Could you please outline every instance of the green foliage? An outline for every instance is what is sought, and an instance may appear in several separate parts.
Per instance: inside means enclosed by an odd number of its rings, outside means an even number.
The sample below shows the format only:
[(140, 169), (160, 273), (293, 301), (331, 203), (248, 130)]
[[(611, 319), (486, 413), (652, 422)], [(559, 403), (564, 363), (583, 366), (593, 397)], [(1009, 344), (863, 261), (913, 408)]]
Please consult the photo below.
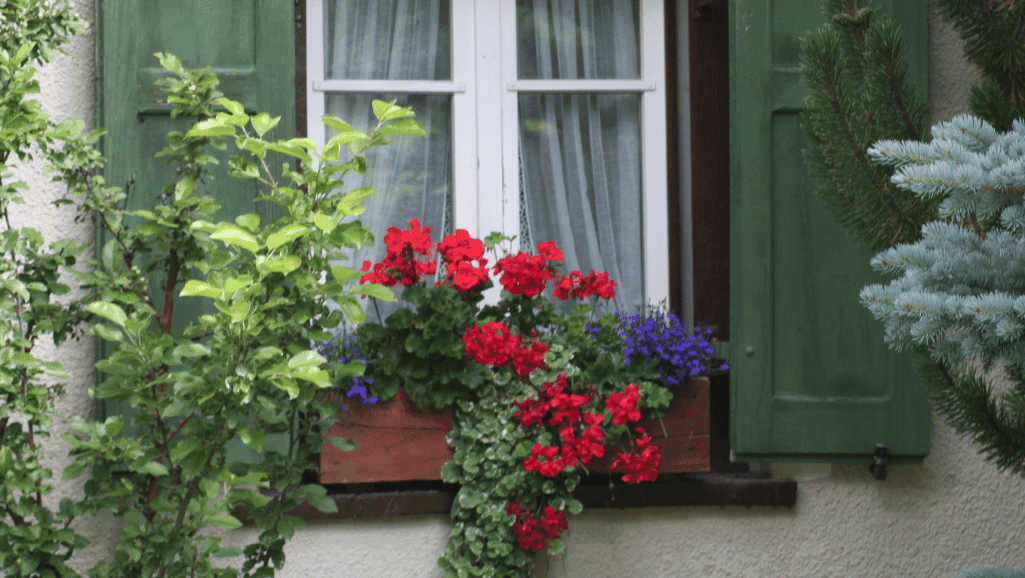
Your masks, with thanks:
[[(1025, 121), (1015, 121), (1011, 132), (1000, 133), (980, 119), (964, 115), (934, 127), (931, 143), (883, 141), (869, 151), (878, 161), (898, 167), (893, 181), (918, 196), (939, 199), (939, 219), (923, 226), (923, 239), (913, 244), (902, 244), (876, 255), (872, 263), (877, 269), (901, 275), (887, 286), (875, 285), (862, 289), (861, 300), (886, 327), (886, 339), (894, 348), (914, 348), (928, 355), (933, 364), (923, 364), (921, 370), (938, 406), (958, 432), (971, 436), (986, 456), (1001, 468), (1021, 472), (1025, 463), (1025, 421), (1021, 409), (1025, 403), (1025, 297), (1020, 280), (1025, 276), (1025, 203), (1022, 195), (1025, 185), (1021, 167), (1025, 159)], [(1004, 369), (1011, 388), (998, 396), (989, 377), (981, 376), (979, 370)]]
[(52, 60), (52, 53), (82, 28), (83, 22), (68, 11), (65, 2), (22, 0), (5, 3), (0, 10), (0, 222), (0, 358), (0, 509), (0, 574), (9, 577), (39, 577), (78, 576), (67, 564), (76, 549), (88, 543), (70, 528), (75, 508), (67, 498), (53, 511), (44, 500), (53, 490), (53, 472), (44, 466), (44, 443), (55, 420), (54, 401), (64, 393), (62, 380), (70, 378), (59, 362), (45, 361), (36, 356), (36, 346), (51, 338), (55, 345), (78, 335), (76, 328), (84, 314), (78, 303), (62, 304), (55, 299), (71, 290), (59, 278), (73, 266), (85, 247), (68, 238), (46, 245), (40, 232), (32, 228), (15, 228), (11, 222), (12, 207), (23, 202), (21, 191), (29, 185), (14, 179), (11, 168), (16, 159), (25, 161), (40, 153), (48, 157), (53, 154), (49, 132), (54, 126), (32, 95), (39, 92), (35, 66)]
[(965, 43), (965, 57), (981, 69), (983, 76), (981, 83), (972, 87), (969, 100), (971, 112), (994, 126), (999, 132), (1011, 131), (1013, 120), (1025, 117), (1025, 45), (1021, 41), (1025, 28), (1025, 5), (1019, 2), (1003, 0), (998, 2), (967, 2), (955, 0), (939, 0), (936, 4), (943, 17), (954, 24)]
[[(1025, 218), (1022, 196), (1020, 133), (1025, 104), (1025, 46), (1019, 41), (1025, 29), (1025, 4), (1012, 1), (991, 2), (937, 1), (940, 12), (962, 33), (967, 58), (982, 69), (983, 81), (971, 89), (970, 106), (977, 118), (963, 116), (933, 128), (933, 143), (925, 143), (925, 102), (910, 91), (903, 79), (906, 66), (900, 55), (900, 35), (892, 25), (877, 23), (871, 8), (862, 8), (853, 0), (825, 0), (833, 23), (805, 39), (803, 69), (812, 92), (802, 121), (816, 146), (804, 152), (812, 174), (820, 180), (818, 193), (838, 223), (874, 251), (886, 249), (872, 261), (877, 268), (903, 275), (888, 286), (865, 287), (861, 300), (886, 326), (886, 338), (894, 347), (913, 349), (924, 357), (918, 369), (938, 408), (957, 431), (976, 440), (984, 454), (1000, 467), (1022, 471), (1025, 460), (1025, 422), (1021, 421), (1022, 388), (1019, 301), (1021, 269), (1019, 250)], [(997, 398), (989, 378), (978, 376), (976, 362), (984, 368), (1004, 366), (1010, 376), (1011, 391)], [(869, 144), (881, 141), (866, 160)]]
[[(330, 143), (320, 152), (309, 139), (263, 140), (278, 121), (266, 114), (248, 116), (240, 103), (224, 98), (212, 73), (185, 71), (176, 56), (157, 54), (162, 66), (176, 76), (162, 81), (175, 115), (197, 115), (200, 120), (188, 131), (168, 134), (168, 146), (158, 153), (177, 166), (178, 180), (165, 186), (153, 210), (124, 210), (125, 192), (106, 185), (96, 171), (103, 163), (93, 146), (101, 132), (82, 133), (80, 124), (63, 125), (64, 150), (55, 166), (80, 205), (111, 237), (91, 271), (80, 274), (80, 283), (97, 294), (86, 308), (98, 321), (90, 333), (113, 344), (111, 354), (96, 365), (108, 378), (94, 389), (98, 399), (119, 401), (137, 410), (131, 422), (135, 436), (117, 437), (123, 421), (115, 417), (102, 424), (81, 422), (66, 436), (76, 460), (70, 475), (92, 468), (80, 512), (111, 511), (126, 521), (114, 560), (93, 572), (98, 575), (195, 576), (239, 576), (235, 568), (215, 568), (211, 559), (244, 555), (243, 576), (271, 576), (284, 560), (283, 546), (300, 522), (283, 514), (304, 501), (326, 512), (335, 508), (322, 487), (299, 485), (310, 454), (318, 451), (336, 412), (322, 392), (333, 383), (323, 357), (309, 350), (310, 341), (322, 334), (313, 323), (330, 328), (343, 321), (343, 313), (329, 310), (327, 302), (353, 300), (342, 281), (329, 274), (342, 246), (354, 248), (371, 239), (366, 229), (355, 218), (363, 209), (350, 195), (335, 194), (347, 173), (364, 165), (362, 151), (385, 142), (379, 134), (392, 120), (413, 114), (390, 103), (374, 103), (382, 111), (376, 131), (347, 142), (353, 159), (338, 165), (339, 143)], [(219, 208), (215, 198), (198, 192), (216, 161), (209, 151), (232, 144), (242, 153), (231, 158), (231, 177), (257, 180), (264, 186), (257, 200), (278, 205), (282, 217), (264, 224), (257, 214), (239, 215), (231, 222), (208, 220)], [(203, 533), (204, 528), (235, 528), (242, 524), (232, 513), (238, 507), (251, 509), (261, 537), (242, 551), (221, 547), (220, 538)], [(214, 307), (176, 332), (175, 316), (201, 300)], [(227, 448), (237, 442), (253, 450), (250, 461), (228, 463)], [(270, 150), (298, 159), (297, 169), (287, 162), (276, 172), (267, 163)], [(398, 132), (417, 132), (418, 125), (411, 122)], [(345, 124), (339, 119), (325, 117), (326, 123)]]
[[(642, 392), (638, 406), (648, 418), (663, 414), (672, 397), (670, 391), (654, 382), (659, 374), (650, 367), (634, 370), (633, 376), (623, 368), (615, 375), (604, 375), (603, 367), (587, 365), (586, 360), (596, 358), (595, 347), (590, 347), (591, 337), (554, 339), (545, 358), (546, 368), (533, 371), (528, 379), (519, 378), (509, 369), (495, 371), (487, 369), (474, 399), (456, 401), (456, 424), (446, 438), (455, 455), (442, 469), (442, 481), (461, 485), (452, 510), (452, 531), (446, 551), (437, 564), (451, 577), (477, 576), (516, 577), (527, 575), (533, 563), (533, 555), (518, 547), (512, 529), (515, 518), (508, 514), (507, 507), (513, 502), (540, 515), (546, 506), (574, 515), (582, 512), (582, 504), (572, 496), (587, 468), (581, 464), (565, 469), (553, 479), (525, 469), (523, 464), (535, 442), (545, 445), (559, 445), (559, 436), (546, 428), (521, 426), (514, 416), (518, 408), (513, 402), (537, 397), (544, 382), (555, 382), (559, 373), (567, 373), (574, 393), (588, 393), (592, 384), (598, 395), (589, 411), (601, 411), (599, 400), (628, 383), (636, 383)], [(607, 452), (628, 433), (626, 425), (612, 426), (607, 414), (603, 427), (607, 433)], [(565, 546), (562, 540), (547, 540), (547, 552), (553, 555), (562, 553)]]
[[(336, 194), (349, 171), (365, 171), (364, 150), (385, 143), (384, 134), (423, 134), (409, 110), (384, 102), (373, 103), (381, 123), (368, 135), (354, 130), (340, 119), (324, 117), (339, 133), (320, 151), (307, 139), (263, 140), (279, 121), (264, 112), (250, 117), (239, 103), (223, 97), (214, 74), (184, 70), (176, 56), (156, 54), (172, 77), (162, 80), (173, 115), (194, 115), (201, 119), (187, 133), (172, 132), (161, 154), (177, 166), (178, 180), (165, 186), (153, 209), (125, 211), (126, 191), (107, 186), (100, 172), (105, 163), (95, 146), (104, 131), (85, 132), (82, 120), (70, 120), (54, 127), (28, 95), (39, 91), (30, 63), (50, 58), (52, 46), (30, 42), (64, 35), (79, 25), (62, 4), (49, 13), (49, 2), (8, 2), (0, 11), (3, 47), (0, 53), (0, 211), (8, 228), (0, 236), (0, 250), (11, 257), (0, 264), (0, 320), (5, 334), (0, 356), (0, 469), (6, 490), (0, 493), (0, 572), (7, 576), (70, 576), (66, 563), (84, 540), (67, 527), (76, 516), (111, 511), (125, 522), (115, 557), (93, 569), (91, 575), (238, 576), (235, 568), (215, 568), (211, 558), (243, 556), (242, 576), (271, 576), (284, 560), (283, 546), (300, 522), (282, 514), (303, 501), (327, 512), (335, 507), (322, 487), (299, 485), (309, 456), (323, 445), (319, 432), (332, 422), (335, 410), (322, 393), (333, 381), (323, 358), (308, 349), (312, 338), (324, 339), (319, 328), (339, 325), (344, 314), (327, 309), (332, 299), (359, 320), (363, 315), (345, 286), (354, 279), (332, 261), (344, 259), (338, 248), (354, 248), (372, 240), (356, 217), (372, 188)], [(52, 490), (39, 442), (52, 424), (55, 387), (44, 385), (43, 376), (66, 378), (59, 364), (42, 362), (30, 353), (38, 338), (48, 333), (60, 344), (87, 315), (97, 322), (89, 333), (111, 343), (113, 353), (96, 365), (108, 378), (94, 389), (96, 398), (123, 402), (137, 410), (129, 424), (118, 416), (99, 423), (77, 419), (66, 438), (76, 459), (62, 474), (69, 481), (89, 472), (82, 503), (65, 500), (57, 513), (44, 509), (41, 497)], [(47, 155), (52, 171), (69, 186), (69, 202), (106, 230), (110, 239), (78, 281), (96, 294), (86, 304), (56, 305), (50, 298), (70, 290), (57, 280), (85, 248), (65, 239), (46, 248), (38, 231), (12, 229), (6, 215), (25, 183), (10, 182), (9, 158), (30, 158), (32, 143)], [(266, 224), (255, 214), (242, 215), (227, 223), (209, 220), (219, 208), (216, 199), (199, 191), (216, 160), (209, 151), (233, 145), (241, 152), (230, 159), (232, 177), (258, 180), (264, 187), (258, 200), (278, 205), (282, 217)], [(226, 548), (203, 528), (236, 528), (242, 523), (231, 514), (238, 506), (249, 510), (261, 533), (258, 542), (241, 549)], [(181, 300), (211, 303), (211, 312), (181, 324), (174, 321), (189, 309)], [(229, 463), (225, 453), (232, 442), (254, 450), (250, 463)], [(299, 160), (271, 171), (268, 151)], [(361, 287), (363, 294), (382, 295), (382, 287)], [(342, 145), (348, 147), (352, 159), (339, 163)], [(129, 426), (133, 436), (118, 435)]]
[[(381, 323), (363, 323), (356, 332), (355, 348), (369, 360), (365, 376), (373, 379), (367, 392), (387, 400), (402, 386), (416, 406), (455, 404), (455, 425), (447, 438), (455, 457), (442, 468), (442, 480), (461, 485), (451, 513), (453, 528), (446, 551), (437, 564), (450, 576), (518, 577), (528, 573), (534, 558), (519, 546), (512, 528), (516, 520), (506, 509), (514, 502), (540, 516), (548, 505), (558, 512), (579, 513), (583, 506), (571, 496), (586, 468), (581, 464), (565, 468), (551, 479), (523, 467), (534, 445), (559, 446), (563, 441), (553, 427), (523, 426), (514, 415), (519, 409), (515, 402), (538, 398), (545, 384), (555, 383), (561, 373), (571, 382), (567, 391), (582, 396), (595, 393), (583, 410), (604, 416), (605, 446), (628, 436), (627, 425), (614, 426), (601, 401), (633, 382), (641, 390), (638, 406), (648, 418), (662, 417), (673, 395), (656, 381), (661, 377), (654, 361), (625, 362), (619, 318), (611, 312), (597, 319), (591, 304), (580, 303), (570, 312), (547, 296), (529, 296), (502, 291), (499, 302), (481, 306), (482, 292), (493, 285), (489, 279), (461, 291), (447, 280), (435, 286), (419, 279), (402, 290), (403, 303), (409, 307), (396, 310)], [(515, 336), (535, 338), (548, 346), (543, 368), (535, 369), (525, 378), (509, 367), (493, 368), (468, 360), (463, 336), (466, 328), (494, 321), (504, 323)], [(510, 238), (493, 232), (483, 246), (493, 251)], [(563, 552), (564, 541), (549, 538), (547, 547), (550, 554)]]
[(866, 151), (873, 142), (883, 139), (921, 139), (925, 136), (928, 117), (928, 102), (907, 83), (907, 64), (903, 57), (903, 34), (893, 22), (880, 19), (871, 7), (859, 7), (859, 2), (850, 0), (828, 0), (826, 4), (827, 13), (833, 15), (829, 23), (802, 40), (802, 71), (810, 89), (802, 117), (803, 127), (815, 145), (803, 152), (811, 173), (817, 180), (816, 195), (821, 199), (835, 221), (860, 243), (874, 250), (917, 239), (921, 225), (935, 213), (935, 202), (911, 195), (890, 183), (891, 170), (871, 163)]
[(477, 318), (480, 292), (460, 293), (451, 287), (443, 286), (427, 288), (414, 285), (406, 288), (403, 293), (403, 299), (415, 307), (415, 311), (403, 308), (396, 311), (385, 320), (384, 324), (365, 323), (356, 330), (361, 351), (376, 360), (366, 374), (374, 379), (372, 392), (384, 401), (393, 397), (400, 387), (404, 387), (407, 394), (418, 407), (430, 405), (440, 408), (460, 400), (471, 399), (484, 378), (482, 365), (467, 362), (461, 332), (454, 329), (471, 326)]

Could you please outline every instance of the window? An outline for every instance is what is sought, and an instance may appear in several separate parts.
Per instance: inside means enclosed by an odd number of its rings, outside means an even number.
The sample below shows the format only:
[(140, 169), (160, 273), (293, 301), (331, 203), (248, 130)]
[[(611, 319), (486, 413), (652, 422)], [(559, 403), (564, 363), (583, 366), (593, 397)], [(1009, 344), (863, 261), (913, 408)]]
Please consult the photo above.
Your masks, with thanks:
[[(439, 237), (460, 227), (479, 237), (497, 230), (516, 237), (525, 250), (544, 240), (555, 240), (565, 253), (567, 269), (605, 270), (619, 283), (617, 309), (628, 310), (669, 297), (663, 14), (662, 0), (602, 2), (592, 0), (308, 0), (307, 5), (307, 135), (321, 144), (332, 136), (319, 118), (327, 112), (363, 128), (371, 126), (370, 99), (379, 98), (413, 107), (428, 133), (426, 138), (412, 137), (367, 158), (370, 170), (361, 184), (377, 188), (379, 194), (368, 202), (364, 220), (379, 240), (390, 226), (401, 226), (416, 216)], [(379, 248), (367, 250), (356, 259), (373, 259)]]
[[(669, 293), (665, 263), (682, 234), (661, 228), (678, 203), (666, 201), (667, 184), (689, 180), (665, 176), (693, 164), (693, 196), (681, 185), (684, 206), (693, 198), (693, 261), (677, 268), (694, 270), (693, 308), (698, 321), (730, 324), (732, 368), (730, 373), (731, 449), (748, 459), (853, 459), (866, 464), (884, 435), (893, 454), (918, 459), (927, 451), (929, 414), (924, 392), (913, 392), (879, 360), (887, 353), (858, 346), (879, 341), (878, 325), (857, 315), (862, 309), (837, 291), (857, 286), (849, 275), (864, 258), (830, 251), (851, 245), (821, 213), (801, 166), (802, 134), (798, 115), (804, 92), (798, 73), (801, 35), (825, 21), (819, 9), (780, 0), (565, 0), (403, 0), (309, 0), (297, 15), (296, 0), (226, 0), (154, 5), (108, 0), (97, 5), (97, 122), (117, 137), (104, 139), (106, 182), (118, 184), (137, 174), (140, 189), (127, 208), (148, 209), (159, 190), (143, 189), (174, 180), (173, 169), (156, 157), (169, 130), (185, 130), (194, 119), (169, 117), (151, 81), (165, 74), (152, 55), (159, 50), (176, 53), (190, 69), (209, 66), (221, 79), (220, 89), (250, 110), (281, 114), (282, 137), (296, 127), (296, 65), (290, 47), (298, 18), (308, 47), (307, 118), (315, 121), (330, 109), (357, 123), (345, 108), (367, 112), (372, 95), (406, 99), (432, 134), (414, 147), (385, 147), (383, 151), (405, 150), (404, 158), (371, 159), (372, 167), (404, 167), (372, 178), (388, 178), (381, 194), (401, 194), (395, 225), (419, 212), (438, 233), (461, 227), (477, 234), (499, 229), (535, 240), (562, 221), (544, 224), (535, 193), (551, 197), (543, 180), (562, 169), (561, 182), (604, 183), (612, 193), (636, 192), (634, 230), (642, 258), (620, 251), (612, 263), (642, 268), (640, 296), (654, 302)], [(910, 73), (924, 88), (928, 33), (925, 3), (877, 1), (903, 25)], [(608, 155), (595, 155), (593, 145), (618, 146), (629, 122), (637, 137), (632, 150), (639, 160), (605, 163), (605, 169), (639, 165), (639, 186), (630, 191), (622, 174), (594, 181), (592, 172), (566, 173), (572, 160), (589, 169)], [(224, 171), (215, 178), (228, 215), (259, 211), (254, 183), (232, 180)], [(606, 242), (583, 226), (583, 218), (567, 209), (584, 240), (577, 259), (605, 259)], [(678, 53), (662, 54), (663, 12), (677, 15)], [(623, 61), (583, 67), (586, 54), (609, 46), (601, 55), (623, 56)], [(557, 141), (553, 137), (571, 134), (561, 126), (549, 133), (551, 117), (592, 138)], [(324, 43), (351, 51), (350, 37), (364, 38), (362, 53), (327, 53)], [(710, 91), (725, 100), (728, 56), (728, 108), (701, 104)], [(607, 13), (581, 10), (592, 5), (607, 10), (632, 10), (629, 17), (599, 18)], [(695, 113), (688, 128), (685, 115), (684, 95), (688, 83)], [(573, 75), (556, 66), (565, 55), (578, 56)], [(625, 42), (633, 30), (636, 59), (611, 41)], [(311, 137), (325, 141), (324, 126), (303, 122)], [(663, 74), (679, 76), (680, 93), (673, 97)], [(607, 269), (603, 262), (580, 261), (581, 268)], [(679, 147), (667, 156), (665, 133)], [(679, 106), (680, 137), (671, 129)], [(716, 22), (712, 34), (701, 33), (708, 22)], [(220, 166), (223, 171), (231, 151), (223, 152)], [(592, 129), (592, 121), (617, 134)], [(573, 8), (567, 17), (552, 7)], [(720, 190), (728, 175), (731, 191)]]

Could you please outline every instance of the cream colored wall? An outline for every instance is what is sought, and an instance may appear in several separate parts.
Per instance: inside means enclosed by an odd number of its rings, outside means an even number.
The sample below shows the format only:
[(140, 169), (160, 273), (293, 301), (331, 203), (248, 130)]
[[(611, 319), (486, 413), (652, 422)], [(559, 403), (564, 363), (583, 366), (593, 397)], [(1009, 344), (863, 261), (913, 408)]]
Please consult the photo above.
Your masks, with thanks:
[[(535, 576), (600, 578), (626, 576), (665, 577), (820, 577), (825, 576), (924, 577), (954, 577), (961, 568), (978, 565), (1005, 565), (1025, 568), (1025, 551), (1020, 544), (1025, 532), (1025, 486), (1020, 478), (999, 474), (934, 416), (932, 453), (922, 466), (891, 466), (889, 480), (876, 482), (864, 466), (774, 466), (774, 471), (800, 478), (798, 504), (792, 509), (725, 507), (654, 508), (620, 511), (590, 510), (570, 520), (567, 555), (541, 562)], [(442, 576), (435, 566), (449, 533), (445, 515), (310, 524), (291, 541), (284, 577), (362, 577), (397, 578)], [(72, 51), (75, 61), (62, 57), (41, 74), (44, 106), (58, 119), (70, 116), (93, 118), (93, 41), (89, 35), (77, 39)], [(958, 38), (934, 17), (932, 21), (931, 99), (934, 119), (945, 119), (965, 109), (965, 92), (974, 73), (961, 61)], [(70, 233), (86, 241), (93, 235), (89, 226), (72, 224), (69, 213), (56, 211), (49, 202), (61, 194), (33, 164), (20, 172), (31, 183), (30, 204), (17, 212), (18, 222), (37, 226), (50, 238)], [(89, 416), (94, 406), (86, 391), (92, 381), (93, 348), (89, 340), (65, 345), (49, 355), (61, 359), (76, 376), (59, 408), (66, 414)], [(112, 548), (117, 531), (115, 520), (92, 521), (82, 527), (95, 541), (80, 560), (83, 568)], [(66, 461), (66, 450), (58, 440), (50, 443), (57, 472)], [(93, 21), (93, 0), (75, 0), (79, 13)], [(255, 537), (251, 530), (231, 532), (227, 540), (241, 542)], [(61, 484), (58, 494), (71, 495), (80, 490), (76, 484)]]

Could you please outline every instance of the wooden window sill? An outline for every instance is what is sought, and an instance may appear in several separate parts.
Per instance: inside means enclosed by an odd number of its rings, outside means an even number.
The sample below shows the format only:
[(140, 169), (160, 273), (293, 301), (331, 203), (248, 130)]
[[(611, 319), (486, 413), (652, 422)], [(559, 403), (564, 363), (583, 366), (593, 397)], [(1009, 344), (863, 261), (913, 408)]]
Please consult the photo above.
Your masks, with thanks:
[[(610, 491), (607, 476), (587, 476), (574, 494), (586, 508), (628, 508), (707, 505), (772, 506), (794, 507), (797, 497), (797, 482), (788, 478), (764, 478), (736, 475), (705, 473), (707, 474), (667, 475), (664, 480), (636, 485), (616, 483)], [(367, 518), (449, 513), (458, 490), (458, 486), (436, 482), (397, 483), (350, 485), (358, 487), (329, 486), (329, 494), (337, 503), (338, 513), (321, 513), (305, 503), (290, 513), (306, 521), (319, 520)], [(247, 517), (241, 512), (234, 513), (245, 522)]]

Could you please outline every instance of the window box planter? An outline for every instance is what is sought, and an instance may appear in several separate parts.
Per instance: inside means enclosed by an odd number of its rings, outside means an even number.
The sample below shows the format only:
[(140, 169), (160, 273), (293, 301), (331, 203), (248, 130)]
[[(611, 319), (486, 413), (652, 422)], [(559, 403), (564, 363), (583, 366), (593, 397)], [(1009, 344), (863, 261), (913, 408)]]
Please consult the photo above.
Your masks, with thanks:
[[(341, 412), (329, 435), (347, 437), (354, 441), (356, 448), (346, 453), (326, 442), (320, 457), (320, 480), (323, 484), (386, 482), (417, 480), (440, 480), (441, 466), (452, 458), (453, 453), (446, 443), (446, 435), (452, 428), (454, 417), (453, 409), (419, 409), (412, 405), (403, 389), (391, 400), (370, 405), (350, 404), (350, 412)], [(658, 420), (638, 422), (661, 448), (663, 458), (659, 469), (660, 473), (682, 473), (710, 471), (710, 443), (709, 378), (693, 378), (688, 387), (676, 391), (664, 421), (665, 433)], [(612, 451), (606, 457), (588, 464), (588, 471), (595, 473), (608, 472), (614, 456)]]

